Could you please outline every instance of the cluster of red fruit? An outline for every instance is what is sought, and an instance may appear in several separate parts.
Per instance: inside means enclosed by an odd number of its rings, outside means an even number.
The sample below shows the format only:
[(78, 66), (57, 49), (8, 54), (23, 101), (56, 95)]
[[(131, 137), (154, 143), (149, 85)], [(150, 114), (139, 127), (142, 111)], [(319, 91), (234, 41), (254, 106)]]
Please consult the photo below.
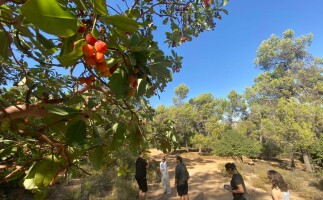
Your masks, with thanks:
[(206, 8), (209, 8), (211, 4), (211, 0), (203, 0), (203, 3)]
[(130, 87), (128, 91), (128, 96), (131, 97), (135, 96), (137, 85), (138, 87), (138, 83), (134, 75), (130, 75), (128, 78), (128, 82), (130, 83)]
[(173, 68), (173, 72), (180, 72), (180, 68), (178, 66), (174, 66)]
[[(83, 45), (82, 50), (84, 55), (84, 59), (85, 63), (93, 68), (95, 66), (97, 70), (98, 71), (103, 75), (101, 76), (107, 77), (111, 74), (107, 64), (105, 60), (105, 58), (104, 54), (107, 52), (108, 48), (105, 42), (104, 42), (100, 40), (96, 40), (91, 33), (90, 33), (86, 35), (86, 40), (87, 44)], [(91, 75), (90, 77), (84, 78), (84, 79), (89, 81), (85, 81), (86, 84), (89, 85), (94, 81), (95, 81), (95, 77), (94, 76), (90, 79)], [(83, 77), (79, 79), (82, 84), (81, 80)], [(89, 79), (90, 80), (92, 81), (90, 83)]]
[(81, 77), (79, 78), (79, 82), (82, 84), (91, 85), (95, 80), (95, 76), (93, 75), (88, 76), (90, 77)]
[(187, 39), (184, 35), (181, 39), (181, 41), (182, 43), (186, 42)]

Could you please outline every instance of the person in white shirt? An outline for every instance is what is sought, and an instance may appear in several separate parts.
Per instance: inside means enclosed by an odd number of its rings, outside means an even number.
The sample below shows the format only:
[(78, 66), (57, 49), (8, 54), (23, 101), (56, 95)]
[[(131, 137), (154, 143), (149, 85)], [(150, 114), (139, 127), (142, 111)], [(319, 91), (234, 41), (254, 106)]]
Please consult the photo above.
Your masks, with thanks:
[(164, 193), (167, 194), (171, 194), (171, 190), (169, 177), (167, 165), (166, 159), (165, 155), (162, 160), (162, 162), (160, 162), (161, 179), (163, 188), (164, 188)]

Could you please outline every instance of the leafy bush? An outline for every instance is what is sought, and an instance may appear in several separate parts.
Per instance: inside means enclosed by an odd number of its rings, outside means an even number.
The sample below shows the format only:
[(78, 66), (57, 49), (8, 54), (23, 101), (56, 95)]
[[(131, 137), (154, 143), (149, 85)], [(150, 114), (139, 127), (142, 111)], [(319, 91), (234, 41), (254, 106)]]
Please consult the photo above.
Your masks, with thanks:
[(191, 139), (191, 143), (195, 148), (199, 148), (200, 153), (202, 149), (205, 148), (209, 147), (210, 143), (211, 142), (210, 137), (205, 136), (201, 134), (198, 134), (198, 133), (194, 135)]
[(310, 150), (311, 158), (312, 158), (314, 163), (322, 167), (323, 167), (323, 137), (320, 138), (320, 139), (316, 141), (312, 148)]
[(262, 147), (258, 142), (245, 137), (241, 134), (234, 130), (230, 130), (230, 131), (225, 132), (222, 139), (216, 141), (213, 150), (214, 153), (220, 156), (230, 156), (237, 157), (242, 160), (242, 156), (256, 156), (260, 155)]

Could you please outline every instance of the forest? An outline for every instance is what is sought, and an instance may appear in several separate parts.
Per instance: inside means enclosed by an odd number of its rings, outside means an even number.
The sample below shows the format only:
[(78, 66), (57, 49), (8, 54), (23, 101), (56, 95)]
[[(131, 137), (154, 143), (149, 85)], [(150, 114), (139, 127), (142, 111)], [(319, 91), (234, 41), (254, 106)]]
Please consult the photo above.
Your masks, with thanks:
[(186, 100), (190, 89), (185, 84), (181, 84), (174, 90), (173, 105), (167, 108), (163, 105), (157, 106), (155, 119), (157, 124), (165, 123), (165, 119), (170, 120), (174, 127), (179, 146), (194, 147), (200, 150), (210, 150), (214, 153), (221, 156), (236, 156), (242, 160), (242, 156), (251, 157), (272, 158), (281, 156), (290, 158), (290, 168), (294, 169), (294, 159), (300, 159), (305, 163), (306, 171), (312, 172), (316, 165), (319, 170), (323, 163), (323, 103), (322, 99), (323, 89), (322, 69), (323, 59), (310, 54), (307, 49), (311, 44), (313, 35), (309, 34), (295, 38), (293, 30), (286, 30), (281, 37), (274, 35), (261, 43), (257, 51), (257, 56), (254, 61), (257, 67), (264, 72), (255, 78), (253, 85), (245, 89), (244, 93), (240, 94), (233, 90), (224, 98), (215, 97), (209, 93), (203, 93), (196, 97)]

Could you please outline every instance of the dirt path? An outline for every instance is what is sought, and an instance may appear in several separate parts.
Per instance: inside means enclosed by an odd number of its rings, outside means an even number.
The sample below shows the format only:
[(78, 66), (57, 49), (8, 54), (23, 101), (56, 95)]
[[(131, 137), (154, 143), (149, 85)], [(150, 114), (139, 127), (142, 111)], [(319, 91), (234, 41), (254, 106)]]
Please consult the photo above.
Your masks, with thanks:
[[(189, 193), (190, 199), (195, 200), (232, 200), (232, 194), (222, 188), (224, 184), (229, 184), (230, 180), (230, 177), (225, 177), (221, 174), (221, 170), (219, 164), (221, 164), (232, 161), (233, 160), (218, 159), (214, 159), (198, 155), (198, 153), (194, 153), (190, 152), (181, 154), (187, 166), (191, 178), (189, 181)], [(172, 191), (171, 195), (163, 194), (163, 191), (161, 185), (157, 183), (153, 184), (149, 184), (148, 199), (153, 200), (171, 200), (175, 199), (178, 200), (179, 198), (176, 193), (176, 190), (174, 186), (174, 172), (176, 156), (174, 155), (168, 155), (168, 165), (171, 183)], [(249, 185), (247, 181), (245, 181), (246, 183), (247, 190), (252, 200), (271, 200), (271, 198), (266, 191)], [(154, 160), (160, 161), (163, 155), (162, 151), (151, 150), (151, 159), (156, 159)], [(294, 199), (301, 200), (301, 198), (291, 198)]]

